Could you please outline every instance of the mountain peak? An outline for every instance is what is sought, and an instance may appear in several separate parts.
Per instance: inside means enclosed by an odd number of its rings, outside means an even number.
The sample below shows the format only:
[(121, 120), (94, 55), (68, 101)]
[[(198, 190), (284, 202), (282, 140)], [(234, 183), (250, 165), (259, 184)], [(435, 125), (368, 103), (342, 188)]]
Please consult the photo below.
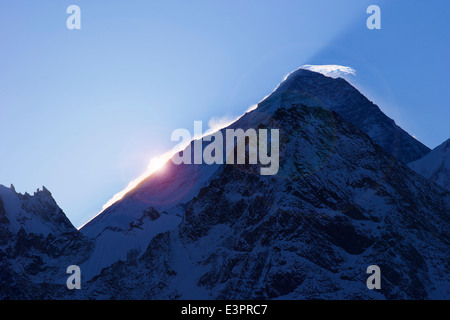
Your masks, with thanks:
[(378, 106), (369, 100), (343, 77), (353, 76), (357, 73), (350, 67), (335, 65), (325, 65), (319, 66), (305, 65), (287, 75), (274, 92), (258, 104), (259, 112), (273, 112), (279, 107), (288, 107), (292, 105), (305, 105), (311, 107), (319, 107), (336, 112), (347, 121), (357, 126), (390, 154), (405, 163), (418, 160), (431, 150), (415, 139), (401, 128), (390, 118), (383, 113)]
[[(284, 91), (288, 88), (298, 87), (307, 82), (314, 85), (319, 86), (323, 85), (323, 83), (331, 83), (329, 78), (339, 80), (346, 79), (348, 80), (350, 76), (356, 76), (356, 71), (352, 68), (347, 66), (335, 65), (304, 65), (299, 68), (287, 74), (283, 80), (275, 91), (276, 92)], [(295, 81), (296, 85), (292, 85)]]
[(52, 195), (50, 191), (44, 186), (42, 186), (42, 190), (38, 188), (34, 194), (35, 195), (43, 195), (52, 197)]
[(37, 189), (32, 196), (27, 191), (23, 194), (16, 191), (14, 186), (8, 187), (0, 184), (0, 195), (6, 214), (5, 216), (11, 225), (10, 231), (14, 233), (23, 228), (27, 233), (42, 234), (47, 234), (56, 230), (60, 232), (74, 229), (74, 227), (59, 207), (49, 191), (44, 186), (41, 190)]
[(339, 78), (333, 78), (328, 76), (323, 73), (307, 68), (300, 67), (296, 70), (292, 72), (285, 76), (283, 80), (272, 94), (272, 95), (276, 95), (287, 91), (294, 90), (302, 90), (303, 88), (314, 87), (322, 87), (325, 85), (333, 83), (333, 80), (339, 80)]

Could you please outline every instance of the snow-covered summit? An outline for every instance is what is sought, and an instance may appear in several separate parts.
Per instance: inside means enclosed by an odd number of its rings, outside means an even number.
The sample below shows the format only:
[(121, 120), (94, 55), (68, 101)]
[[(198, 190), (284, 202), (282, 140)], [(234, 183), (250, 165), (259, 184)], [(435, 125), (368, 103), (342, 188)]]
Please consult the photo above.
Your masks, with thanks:
[(279, 105), (286, 107), (293, 105), (305, 105), (311, 107), (319, 107), (336, 112), (347, 121), (358, 127), (393, 156), (405, 163), (418, 160), (431, 150), (415, 139), (400, 127), (390, 118), (383, 113), (378, 106), (369, 100), (347, 81), (341, 77), (336, 78), (326, 75), (350, 74), (355, 71), (349, 67), (335, 66), (304, 66), (287, 75), (274, 92), (258, 104), (258, 111), (268, 113), (273, 112)]

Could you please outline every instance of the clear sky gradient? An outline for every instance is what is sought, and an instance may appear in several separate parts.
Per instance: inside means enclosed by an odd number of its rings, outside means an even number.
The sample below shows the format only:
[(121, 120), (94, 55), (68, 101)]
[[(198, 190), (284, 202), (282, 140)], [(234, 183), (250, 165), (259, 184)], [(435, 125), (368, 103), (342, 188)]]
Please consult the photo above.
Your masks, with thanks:
[[(416, 138), (432, 148), (450, 137), (449, 121), (450, 27), (450, 2), (445, 0), (429, 1), (331, 1), (268, 1), (254, 0), (170, 1), (128, 0), (50, 1), (0, 0), (0, 183), (8, 186), (12, 182), (18, 191), (31, 193), (43, 184), (48, 188), (74, 225), (78, 227), (94, 216), (113, 195), (146, 170), (151, 158), (171, 149), (176, 143), (170, 141), (171, 132), (178, 127), (193, 130), (193, 121), (238, 116), (273, 90), (286, 74), (304, 64), (339, 64), (356, 69), (355, 84), (389, 116)], [(368, 30), (366, 9), (371, 3), (381, 6), (382, 30)], [(81, 30), (67, 30), (67, 6), (75, 4), (81, 8)]]

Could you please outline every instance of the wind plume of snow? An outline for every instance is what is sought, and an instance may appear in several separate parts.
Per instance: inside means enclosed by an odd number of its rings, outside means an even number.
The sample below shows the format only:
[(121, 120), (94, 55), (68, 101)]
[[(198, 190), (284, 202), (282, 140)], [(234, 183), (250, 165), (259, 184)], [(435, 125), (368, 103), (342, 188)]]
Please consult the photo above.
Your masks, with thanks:
[(320, 73), (326, 76), (334, 78), (343, 77), (351, 75), (354, 76), (356, 75), (356, 71), (352, 68), (347, 66), (335, 65), (303, 65), (300, 69), (303, 69)]

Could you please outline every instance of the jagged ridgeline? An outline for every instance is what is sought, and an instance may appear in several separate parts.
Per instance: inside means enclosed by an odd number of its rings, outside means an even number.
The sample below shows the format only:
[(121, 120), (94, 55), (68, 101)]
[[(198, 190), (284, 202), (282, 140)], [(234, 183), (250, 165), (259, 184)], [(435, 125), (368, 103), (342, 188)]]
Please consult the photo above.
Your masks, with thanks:
[(58, 296), (57, 292), (66, 284), (66, 268), (71, 264), (80, 264), (87, 259), (93, 248), (93, 242), (78, 231), (67, 218), (64, 213), (58, 206), (51, 194), (45, 187), (31, 195), (27, 193), (23, 194), (17, 193), (12, 185), (10, 189), (0, 185), (0, 299), (52, 299)]
[[(10, 281), (8, 288), (0, 287), (1, 298), (122, 299), (373, 299), (449, 299), (448, 255), (450, 198), (444, 189), (409, 169), (404, 163), (420, 158), (430, 150), (408, 135), (345, 80), (329, 78), (317, 73), (301, 69), (291, 74), (271, 95), (227, 128), (280, 129), (280, 160), (278, 173), (270, 176), (260, 175), (258, 165), (167, 164), (78, 231), (69, 225), (62, 227), (52, 219), (38, 219), (63, 214), (46, 192), (44, 205), (31, 206), (31, 202), (40, 204), (39, 194), (26, 199), (7, 188), (0, 189), (1, 257), (3, 283)], [(67, 265), (79, 264), (83, 276), (80, 290), (69, 291), (65, 285)], [(368, 265), (378, 265), (383, 273), (381, 290), (369, 290), (366, 285)], [(24, 225), (25, 238), (37, 234), (43, 239), (38, 250), (30, 245), (24, 246), (14, 239), (19, 236), (20, 227)], [(38, 233), (26, 218), (50, 225), (48, 233)], [(32, 255), (37, 262), (32, 272), (26, 270)], [(24, 203), (30, 210), (21, 211)]]

